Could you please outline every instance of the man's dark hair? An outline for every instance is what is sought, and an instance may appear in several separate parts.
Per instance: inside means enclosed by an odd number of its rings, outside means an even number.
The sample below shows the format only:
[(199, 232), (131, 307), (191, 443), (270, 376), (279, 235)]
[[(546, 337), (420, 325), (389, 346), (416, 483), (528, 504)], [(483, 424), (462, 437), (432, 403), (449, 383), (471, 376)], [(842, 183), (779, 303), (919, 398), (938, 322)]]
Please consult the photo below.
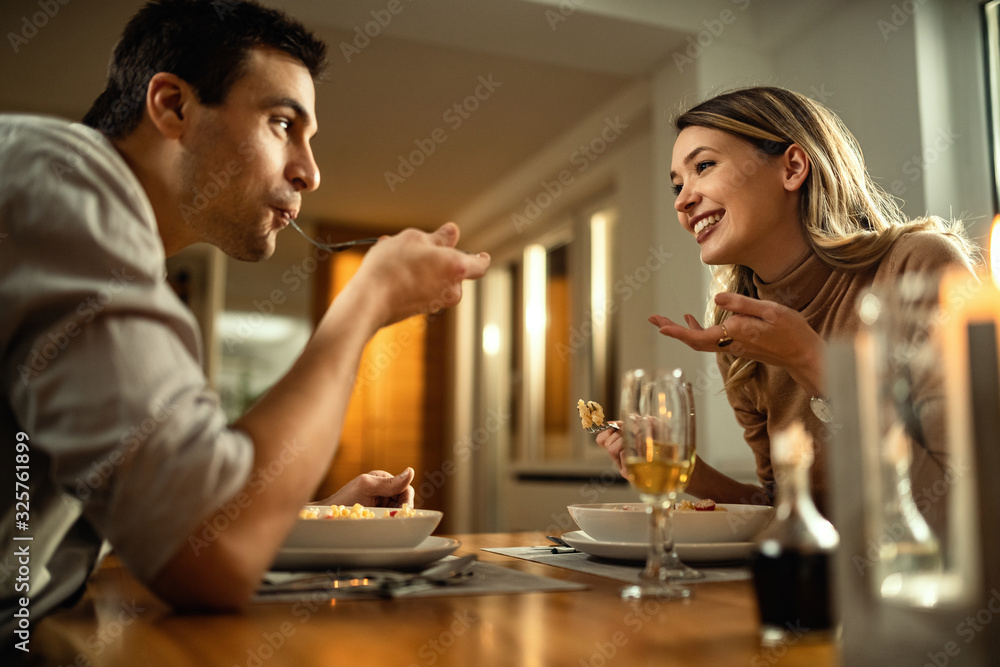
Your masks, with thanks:
[(222, 105), (232, 85), (244, 74), (250, 49), (257, 47), (269, 47), (285, 52), (300, 61), (316, 80), (326, 67), (326, 46), (300, 23), (282, 13), (246, 0), (154, 0), (140, 9), (127, 25), (109, 63), (106, 87), (84, 117), (83, 122), (112, 138), (125, 137), (135, 130), (142, 118), (149, 80), (158, 72), (169, 72), (179, 77), (192, 86), (201, 103), (210, 106)]

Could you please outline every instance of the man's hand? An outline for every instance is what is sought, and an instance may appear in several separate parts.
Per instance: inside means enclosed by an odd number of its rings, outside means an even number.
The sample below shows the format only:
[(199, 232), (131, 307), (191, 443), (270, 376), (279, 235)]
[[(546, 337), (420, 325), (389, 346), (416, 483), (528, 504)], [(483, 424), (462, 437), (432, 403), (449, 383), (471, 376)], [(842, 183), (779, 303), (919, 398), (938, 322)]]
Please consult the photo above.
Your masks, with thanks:
[(414, 500), (414, 489), (410, 485), (415, 475), (414, 469), (408, 467), (396, 477), (385, 471), (379, 470), (360, 475), (349, 482), (330, 497), (311, 504), (328, 505), (343, 505), (350, 506), (357, 503), (367, 507), (400, 507), (405, 503), (412, 508)]
[(369, 302), (380, 307), (379, 326), (385, 326), (417, 314), (437, 312), (461, 301), (463, 280), (481, 278), (491, 262), (487, 253), (469, 254), (455, 249), (459, 236), (459, 228), (453, 223), (446, 223), (431, 234), (411, 228), (390, 237), (385, 237), (367, 252), (359, 270), (349, 285), (364, 291)]

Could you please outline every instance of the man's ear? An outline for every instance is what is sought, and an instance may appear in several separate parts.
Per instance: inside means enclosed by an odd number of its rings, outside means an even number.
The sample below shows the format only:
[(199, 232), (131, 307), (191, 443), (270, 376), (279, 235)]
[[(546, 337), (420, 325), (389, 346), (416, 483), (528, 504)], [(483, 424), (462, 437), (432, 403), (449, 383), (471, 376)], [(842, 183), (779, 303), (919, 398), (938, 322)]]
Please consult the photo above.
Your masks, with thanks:
[(796, 191), (802, 186), (810, 172), (811, 164), (810, 159), (806, 152), (797, 144), (792, 143), (786, 150), (782, 158), (782, 164), (784, 172), (784, 186), (787, 191)]
[(159, 72), (152, 77), (147, 88), (146, 109), (154, 125), (164, 137), (174, 139), (180, 138), (184, 133), (187, 123), (188, 112), (195, 99), (194, 91), (186, 82), (173, 74), (165, 72)]

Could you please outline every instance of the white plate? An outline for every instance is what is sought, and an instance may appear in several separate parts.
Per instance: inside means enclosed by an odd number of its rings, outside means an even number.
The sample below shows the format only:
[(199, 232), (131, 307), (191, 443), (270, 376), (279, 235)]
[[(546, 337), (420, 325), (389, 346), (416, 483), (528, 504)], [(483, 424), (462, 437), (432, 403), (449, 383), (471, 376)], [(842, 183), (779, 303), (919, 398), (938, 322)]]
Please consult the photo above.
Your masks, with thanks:
[(443, 537), (431, 536), (414, 548), (382, 548), (368, 549), (346, 548), (284, 548), (279, 551), (270, 569), (274, 570), (322, 570), (341, 567), (354, 568), (414, 568), (429, 564), (454, 552), (462, 544), (457, 540)]
[[(685, 563), (737, 561), (749, 559), (753, 552), (754, 542), (729, 542), (727, 543), (677, 543), (676, 548), (679, 556)], [(647, 545), (642, 543), (603, 542), (595, 540), (582, 531), (572, 531), (561, 536), (568, 544), (580, 551), (595, 556), (618, 560), (645, 561), (647, 554)]]

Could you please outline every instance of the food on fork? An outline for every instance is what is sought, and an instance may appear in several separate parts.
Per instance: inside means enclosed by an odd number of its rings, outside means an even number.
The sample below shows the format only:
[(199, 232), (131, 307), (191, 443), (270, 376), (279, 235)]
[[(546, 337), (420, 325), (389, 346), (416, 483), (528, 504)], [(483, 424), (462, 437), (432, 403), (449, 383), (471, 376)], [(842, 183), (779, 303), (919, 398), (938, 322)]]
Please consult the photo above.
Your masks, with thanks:
[[(302, 509), (298, 516), (303, 519), (337, 519), (341, 518), (352, 519), (369, 519), (378, 517), (374, 512), (357, 503), (350, 507), (342, 505), (326, 506), (310, 506)], [(383, 516), (404, 518), (416, 516), (416, 512), (405, 503), (399, 509), (387, 511)]]
[(715, 501), (711, 499), (702, 499), (695, 502), (686, 499), (680, 501), (676, 507), (676, 511), (727, 511), (727, 509), (721, 506), (717, 505)]
[(584, 429), (603, 425), (605, 420), (603, 408), (599, 403), (592, 401), (585, 401), (579, 399), (577, 405), (582, 425)]

